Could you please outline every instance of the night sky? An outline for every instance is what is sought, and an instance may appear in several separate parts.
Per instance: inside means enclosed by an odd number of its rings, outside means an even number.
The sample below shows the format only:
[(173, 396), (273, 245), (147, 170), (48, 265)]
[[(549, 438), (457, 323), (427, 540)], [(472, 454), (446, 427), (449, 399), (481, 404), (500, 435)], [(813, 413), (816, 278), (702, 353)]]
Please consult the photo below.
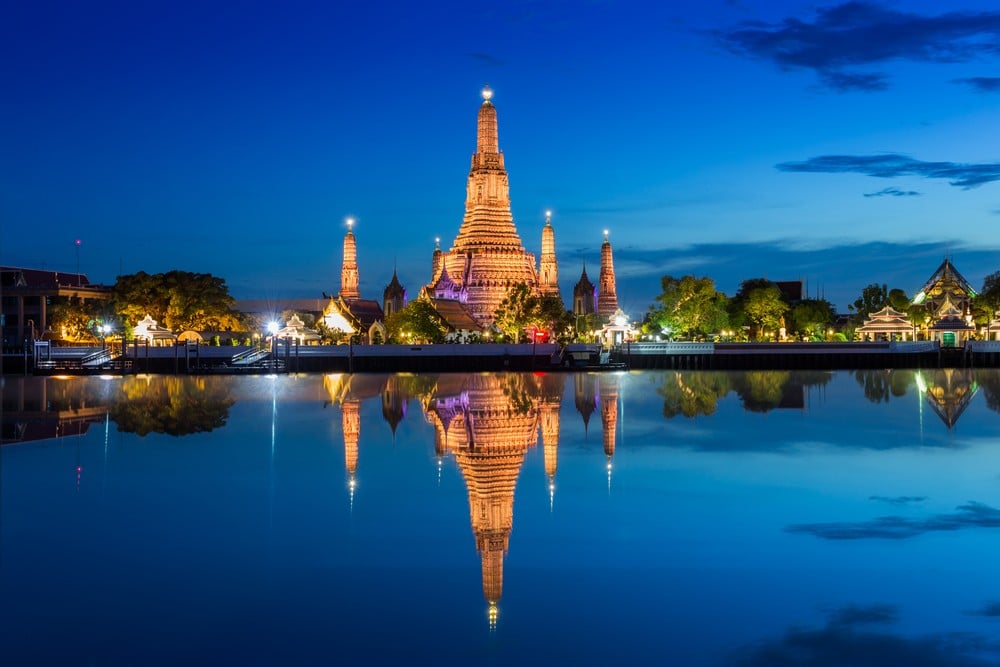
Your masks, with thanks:
[(584, 261), (595, 283), (604, 228), (614, 245), (620, 303), (633, 318), (642, 318), (665, 274), (709, 275), (730, 296), (745, 278), (802, 279), (842, 310), (872, 281), (915, 293), (947, 254), (975, 287), (1000, 266), (1000, 145), (1000, 11), (995, 0), (856, 2), (709, 0), (701, 3), (573, 2), (432, 3), (328, 2), (155, 3), (123, 2), (8, 2), (0, 26), (0, 126), (0, 264), (87, 273), (93, 282), (113, 283), (117, 274), (177, 269), (222, 275), (237, 298), (315, 297), (338, 290), (344, 218), (355, 217), (362, 296), (379, 299), (395, 265), (411, 296), (429, 277), (435, 236), (447, 250), (461, 223), (481, 87), (493, 87), (517, 228), (527, 249), (538, 254), (545, 209), (552, 209), (562, 289), (567, 303)]

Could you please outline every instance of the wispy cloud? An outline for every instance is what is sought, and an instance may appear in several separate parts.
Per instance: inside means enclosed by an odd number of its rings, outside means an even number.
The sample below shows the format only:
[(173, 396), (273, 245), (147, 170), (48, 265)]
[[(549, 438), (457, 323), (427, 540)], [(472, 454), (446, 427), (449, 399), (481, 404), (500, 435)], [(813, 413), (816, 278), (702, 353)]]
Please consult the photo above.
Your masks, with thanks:
[(845, 522), (802, 524), (793, 525), (786, 528), (786, 532), (811, 534), (827, 540), (890, 539), (896, 540), (913, 538), (929, 532), (947, 532), (970, 528), (1000, 528), (1000, 510), (978, 502), (970, 502), (956, 508), (956, 512), (922, 519), (913, 519), (896, 516), (881, 517), (870, 521), (853, 523)]
[(869, 156), (831, 155), (814, 157), (803, 161), (779, 163), (776, 167), (779, 171), (815, 173), (857, 173), (880, 178), (893, 178), (903, 176), (917, 176), (932, 179), (947, 179), (950, 185), (966, 189), (974, 188), (1000, 179), (1000, 163), (967, 164), (951, 162), (928, 162), (914, 159), (904, 155), (889, 153)]
[(968, 78), (961, 78), (953, 80), (952, 82), (967, 85), (977, 92), (988, 93), (995, 93), (1000, 92), (1000, 77), (970, 77)]
[(1000, 617), (1000, 602), (989, 602), (981, 608), (970, 613), (974, 615), (996, 618)]
[(466, 54), (472, 59), (486, 65), (496, 67), (505, 65), (505, 61), (491, 54), (483, 52), (471, 52)]
[(781, 637), (744, 647), (725, 664), (749, 666), (827, 666), (849, 664), (855, 667), (872, 667), (886, 665), (906, 665), (910, 667), (972, 667), (995, 663), (982, 660), (982, 655), (998, 651), (996, 643), (981, 635), (964, 633), (928, 635), (911, 637), (892, 633), (883, 628), (874, 629), (867, 626), (874, 624), (883, 625), (896, 621), (896, 609), (888, 605), (850, 606), (832, 613), (825, 626), (817, 628), (792, 627)]
[(888, 88), (888, 77), (884, 72), (859, 69), (899, 60), (938, 63), (954, 63), (997, 54), (997, 39), (1000, 35), (1000, 12), (951, 12), (935, 16), (925, 16), (867, 2), (847, 2), (817, 10), (812, 21), (792, 16), (775, 23), (749, 21), (717, 34), (718, 39), (729, 50), (738, 54), (768, 60), (784, 70), (805, 69), (814, 71), (825, 86), (838, 91), (878, 91)]
[(870, 496), (868, 500), (894, 505), (905, 505), (915, 503), (920, 503), (926, 500), (926, 496), (897, 496), (893, 497), (881, 496)]
[(867, 198), (876, 197), (892, 196), (893, 197), (900, 197), (919, 196), (921, 193), (912, 190), (906, 191), (900, 189), (896, 187), (890, 187), (879, 191), (870, 193), (865, 193), (863, 196)]

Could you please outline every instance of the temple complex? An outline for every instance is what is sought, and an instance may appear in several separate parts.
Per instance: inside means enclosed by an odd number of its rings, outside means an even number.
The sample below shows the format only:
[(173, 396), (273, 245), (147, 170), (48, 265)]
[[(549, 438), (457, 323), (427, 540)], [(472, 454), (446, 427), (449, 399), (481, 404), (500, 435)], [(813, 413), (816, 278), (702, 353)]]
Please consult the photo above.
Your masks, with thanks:
[(926, 310), (925, 324), (926, 332), (929, 339), (936, 340), (943, 346), (948, 347), (959, 345), (968, 340), (975, 331), (975, 327), (972, 321), (972, 302), (976, 293), (969, 283), (954, 267), (947, 257), (913, 299), (911, 304), (922, 307)]
[(597, 304), (597, 313), (603, 317), (611, 317), (619, 309), (616, 291), (616, 280), (613, 262), (612, 247), (608, 238), (608, 231), (604, 230), (605, 236), (601, 249), (601, 265), (599, 279), (599, 290)]
[[(508, 178), (498, 140), (497, 110), (491, 101), (492, 91), (487, 87), (482, 90), (483, 101), (478, 112), (476, 153), (472, 156), (471, 167), (467, 182), (465, 212), (462, 224), (450, 250), (444, 253), (438, 246), (434, 253), (429, 291), (437, 297), (457, 300), (464, 304), (471, 316), (483, 327), (492, 323), (495, 311), (512, 286), (518, 283), (526, 283), (534, 290), (540, 288), (534, 256), (525, 250), (514, 224), (511, 211)], [(551, 280), (555, 281), (554, 235), (552, 236), (551, 265), (547, 264)]]

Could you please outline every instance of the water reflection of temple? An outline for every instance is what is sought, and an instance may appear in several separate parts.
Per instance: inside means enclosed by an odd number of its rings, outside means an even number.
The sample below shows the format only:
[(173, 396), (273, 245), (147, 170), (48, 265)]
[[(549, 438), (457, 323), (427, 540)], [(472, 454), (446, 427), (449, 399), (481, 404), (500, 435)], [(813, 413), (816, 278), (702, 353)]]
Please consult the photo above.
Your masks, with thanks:
[[(488, 610), (491, 627), (495, 626), (503, 584), (503, 565), (513, 525), (513, 507), (516, 482), (527, 451), (537, 443), (541, 411), (531, 396), (535, 388), (527, 385), (533, 378), (521, 375), (470, 375), (453, 378), (461, 381), (458, 386), (444, 387), (427, 405), (427, 415), (435, 429), (435, 448), (454, 455), (467, 487), (472, 527), (477, 551), (481, 558), (483, 592), (489, 606)], [(558, 415), (549, 413), (550, 420), (558, 421)]]
[[(541, 438), (550, 509), (554, 508), (560, 434), (560, 410), (567, 376), (562, 374), (440, 375), (349, 375), (331, 374), (324, 377), (324, 387), (331, 403), (340, 405), (346, 470), (352, 505), (359, 472), (360, 408), (362, 400), (379, 397), (383, 417), (393, 433), (406, 415), (406, 405), (415, 398), (424, 406), (424, 417), (434, 430), (434, 448), (439, 467), (445, 457), (453, 456), (466, 484), (472, 530), (481, 563), (482, 585), (491, 628), (496, 625), (503, 588), (503, 569), (513, 527), (513, 513), (516, 484), (527, 453)], [(609, 374), (580, 374), (574, 377), (574, 397), (585, 426), (593, 413), (599, 411), (609, 480), (619, 418), (618, 405), (620, 377)]]
[(2, 385), (2, 417), (0, 421), (0, 444), (11, 444), (84, 435), (91, 424), (104, 422), (107, 418), (110, 399), (109, 381), (101, 380), (85, 381), (35, 377), (6, 377), (0, 378)]
[(918, 373), (918, 385), (932, 409), (949, 429), (953, 428), (979, 388), (971, 368), (946, 368)]

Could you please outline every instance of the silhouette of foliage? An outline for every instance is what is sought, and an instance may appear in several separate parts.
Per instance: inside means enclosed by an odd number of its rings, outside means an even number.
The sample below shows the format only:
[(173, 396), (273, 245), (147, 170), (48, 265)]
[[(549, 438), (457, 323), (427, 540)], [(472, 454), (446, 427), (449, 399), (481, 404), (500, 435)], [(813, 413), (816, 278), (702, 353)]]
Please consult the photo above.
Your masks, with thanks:
[(231, 407), (237, 402), (230, 395), (228, 378), (202, 377), (197, 378), (166, 376), (148, 384), (143, 378), (125, 377), (120, 386), (119, 393), (109, 407), (110, 418), (116, 422), (119, 431), (133, 433), (144, 436), (150, 433), (160, 433), (177, 436), (210, 431), (225, 425)]

